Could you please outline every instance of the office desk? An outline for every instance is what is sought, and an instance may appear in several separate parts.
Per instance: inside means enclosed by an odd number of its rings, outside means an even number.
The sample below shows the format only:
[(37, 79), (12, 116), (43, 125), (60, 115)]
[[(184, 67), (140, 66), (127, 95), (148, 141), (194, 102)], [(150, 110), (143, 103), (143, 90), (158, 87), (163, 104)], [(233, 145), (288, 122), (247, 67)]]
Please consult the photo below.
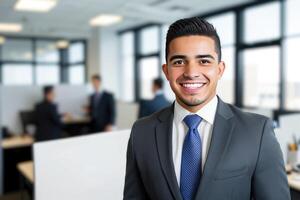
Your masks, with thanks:
[(291, 190), (291, 194), (292, 200), (299, 200), (300, 198), (300, 174), (299, 174), (292, 172), (292, 173), (288, 175), (288, 182)]
[(33, 137), (26, 135), (28, 136), (16, 136), (4, 139), (1, 142), (1, 146), (3, 149), (3, 177), (4, 189), (4, 193), (6, 193), (19, 190), (20, 188), (19, 179), (19, 175), (17, 167), (17, 164), (24, 161), (31, 160), (32, 160), (32, 145), (34, 141)]
[(33, 161), (25, 161), (27, 162), (22, 162), (18, 164), (17, 163), (17, 168), (21, 175), (25, 178), (32, 184), (34, 183), (34, 179), (33, 166)]
[(31, 199), (33, 199), (34, 183), (34, 179), (33, 162), (31, 161), (25, 161), (27, 162), (22, 162), (18, 164), (17, 163), (17, 168), (20, 174), (21, 187), (22, 191), (21, 196), (21, 200), (25, 199), (24, 197), (24, 193), (25, 189), (27, 191), (30, 198)]
[(1, 145), (4, 150), (7, 149), (23, 147), (30, 146), (34, 143), (34, 140), (32, 136), (24, 135), (26, 136), (15, 136), (8, 138), (2, 140)]
[(89, 133), (91, 119), (88, 117), (70, 117), (72, 118), (67, 118), (63, 119), (63, 123), (64, 125), (63, 129), (68, 135), (66, 136), (74, 136), (83, 135)]
[(63, 119), (63, 123), (66, 125), (73, 124), (86, 124), (90, 123), (91, 119), (88, 117), (69, 117), (71, 118), (67, 118)]

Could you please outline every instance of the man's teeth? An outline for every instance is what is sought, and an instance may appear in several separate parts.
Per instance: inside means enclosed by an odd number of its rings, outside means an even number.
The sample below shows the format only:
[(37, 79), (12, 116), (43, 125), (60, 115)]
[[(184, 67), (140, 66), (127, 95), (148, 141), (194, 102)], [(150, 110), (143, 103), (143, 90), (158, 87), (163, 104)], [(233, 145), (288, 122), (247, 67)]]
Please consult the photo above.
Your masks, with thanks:
[(195, 88), (199, 88), (204, 85), (201, 83), (189, 83), (185, 84), (181, 84), (184, 86), (182, 87), (194, 89)]

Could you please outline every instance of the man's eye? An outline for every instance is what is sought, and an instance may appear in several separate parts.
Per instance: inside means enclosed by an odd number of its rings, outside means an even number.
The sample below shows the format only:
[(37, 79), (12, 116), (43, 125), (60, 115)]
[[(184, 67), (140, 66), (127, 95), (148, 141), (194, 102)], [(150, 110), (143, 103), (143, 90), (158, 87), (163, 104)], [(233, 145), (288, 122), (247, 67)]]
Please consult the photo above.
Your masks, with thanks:
[(180, 65), (184, 64), (184, 61), (182, 60), (177, 60), (172, 63), (175, 65)]
[(200, 60), (200, 63), (203, 64), (209, 64), (212, 63), (208, 60)]

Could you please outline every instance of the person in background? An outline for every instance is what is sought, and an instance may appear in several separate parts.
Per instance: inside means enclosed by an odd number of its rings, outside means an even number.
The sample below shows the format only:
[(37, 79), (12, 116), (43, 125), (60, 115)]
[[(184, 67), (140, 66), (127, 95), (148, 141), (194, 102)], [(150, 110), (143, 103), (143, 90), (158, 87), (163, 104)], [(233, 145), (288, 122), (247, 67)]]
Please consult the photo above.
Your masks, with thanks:
[(54, 102), (55, 96), (54, 86), (45, 86), (43, 90), (44, 96), (44, 98), (42, 102), (38, 103), (35, 107), (35, 114), (37, 126), (35, 137), (36, 141), (43, 141), (55, 139), (58, 139), (62, 137), (62, 124), (61, 117), (58, 112), (57, 106)]
[(144, 100), (140, 101), (139, 118), (140, 118), (151, 115), (152, 114), (162, 109), (171, 105), (171, 104), (166, 98), (163, 93), (163, 81), (161, 78), (157, 78), (153, 80), (152, 88), (152, 92), (153, 92), (155, 96), (154, 97), (152, 100)]
[(112, 131), (113, 126), (115, 122), (115, 115), (116, 117), (115, 108), (115, 101), (113, 95), (110, 93), (101, 89), (101, 76), (97, 75), (93, 75), (91, 79), (92, 84), (94, 89), (94, 93), (90, 96), (89, 105), (89, 109), (88, 109), (91, 120), (91, 132), (95, 133), (96, 132), (103, 132)]

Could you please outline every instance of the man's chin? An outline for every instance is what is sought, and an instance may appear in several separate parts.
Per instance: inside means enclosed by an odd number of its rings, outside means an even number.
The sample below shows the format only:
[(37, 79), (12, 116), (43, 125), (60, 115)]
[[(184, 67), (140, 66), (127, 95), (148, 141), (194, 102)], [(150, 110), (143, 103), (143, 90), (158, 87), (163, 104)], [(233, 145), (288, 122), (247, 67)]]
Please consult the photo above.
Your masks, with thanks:
[(199, 106), (205, 102), (205, 99), (196, 98), (188, 99), (183, 98), (179, 98), (180, 101), (184, 104), (189, 107), (192, 107)]

